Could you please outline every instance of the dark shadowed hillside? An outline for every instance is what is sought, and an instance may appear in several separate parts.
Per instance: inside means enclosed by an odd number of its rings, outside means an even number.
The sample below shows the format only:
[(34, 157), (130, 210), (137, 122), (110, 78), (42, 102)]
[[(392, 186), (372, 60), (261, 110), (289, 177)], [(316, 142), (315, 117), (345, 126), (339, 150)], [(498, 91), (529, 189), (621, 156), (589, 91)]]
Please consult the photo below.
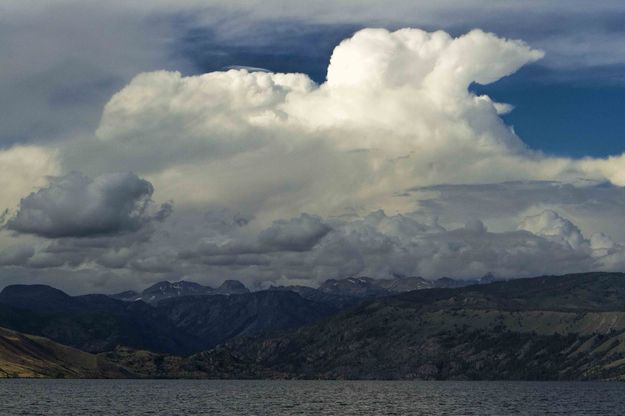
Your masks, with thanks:
[[(338, 307), (305, 299), (291, 291), (266, 291), (224, 295), (214, 294), (206, 295), (176, 296), (162, 299), (153, 306), (142, 301), (130, 302), (119, 300), (103, 295), (70, 296), (49, 286), (35, 285), (15, 285), (6, 287), (0, 294), (0, 326), (47, 337), (63, 344), (91, 352), (107, 351), (122, 346), (183, 355), (205, 350), (236, 336), (257, 334), (264, 331), (272, 331), (293, 328), (312, 323), (338, 311)], [(246, 292), (237, 285), (230, 283), (223, 290)]]
[(338, 308), (325, 304), (304, 299), (297, 294), (289, 291), (262, 291), (251, 293), (225, 296), (221, 295), (208, 296), (182, 297), (163, 300), (158, 305), (158, 312), (179, 329), (194, 335), (202, 341), (207, 348), (224, 342), (233, 337), (257, 334), (262, 332), (293, 328), (312, 323), (337, 312)]
[(127, 303), (102, 295), (69, 296), (57, 289), (40, 285), (17, 285), (6, 287), (0, 294), (0, 326), (28, 333), (44, 336), (60, 343), (91, 352), (99, 352), (109, 350), (118, 345), (122, 345), (172, 353), (185, 354), (201, 348), (201, 343), (196, 337), (178, 329), (170, 322), (162, 319), (157, 310), (142, 302)]

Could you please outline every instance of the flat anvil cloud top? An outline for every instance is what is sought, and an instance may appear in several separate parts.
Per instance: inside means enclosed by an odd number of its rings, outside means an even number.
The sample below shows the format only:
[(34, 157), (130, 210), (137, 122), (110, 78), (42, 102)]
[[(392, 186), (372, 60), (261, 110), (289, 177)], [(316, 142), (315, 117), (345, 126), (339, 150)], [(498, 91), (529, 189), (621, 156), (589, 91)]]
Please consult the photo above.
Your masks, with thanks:
[[(6, 208), (0, 263), (8, 282), (56, 279), (69, 288), (127, 288), (166, 278), (207, 281), (238, 277), (250, 284), (314, 283), (321, 279), (361, 274), (382, 277), (398, 275), (473, 277), (488, 273), (508, 277), (602, 269), (621, 270), (625, 261), (625, 228), (612, 223), (624, 213), (625, 156), (578, 159), (548, 156), (527, 146), (501, 116), (514, 108), (472, 91), (473, 84), (491, 84), (544, 57), (544, 53), (519, 40), (510, 40), (476, 29), (455, 38), (444, 31), (362, 29), (340, 43), (332, 53), (325, 82), (318, 84), (305, 74), (234, 69), (187, 76), (175, 71), (141, 72), (107, 101), (94, 134), (38, 145), (18, 145), (0, 152), (0, 161), (24, 157), (29, 163), (13, 163), (0, 179), (9, 191), (0, 195), (1, 206)], [(515, 189), (524, 192), (524, 200), (514, 203)]]

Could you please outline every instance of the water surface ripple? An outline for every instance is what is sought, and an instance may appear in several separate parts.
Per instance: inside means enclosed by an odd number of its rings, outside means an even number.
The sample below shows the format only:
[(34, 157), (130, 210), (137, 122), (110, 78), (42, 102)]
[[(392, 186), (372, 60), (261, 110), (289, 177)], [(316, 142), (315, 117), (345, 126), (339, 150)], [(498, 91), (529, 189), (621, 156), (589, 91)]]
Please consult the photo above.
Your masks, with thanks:
[(425, 415), (429, 416), (446, 415), (491, 415), (495, 416), (518, 415), (625, 415), (625, 383), (555, 382), (440, 382), (418, 381), (229, 381), (207, 380), (0, 380), (0, 415), (91, 415), (212, 415)]

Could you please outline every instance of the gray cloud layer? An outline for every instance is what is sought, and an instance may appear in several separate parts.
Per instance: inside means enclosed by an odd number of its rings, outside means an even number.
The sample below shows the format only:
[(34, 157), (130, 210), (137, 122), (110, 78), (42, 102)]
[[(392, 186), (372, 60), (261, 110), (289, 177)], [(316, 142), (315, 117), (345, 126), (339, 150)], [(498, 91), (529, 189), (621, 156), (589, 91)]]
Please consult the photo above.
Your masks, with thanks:
[[(429, 223), (419, 220), (420, 213), (389, 216), (379, 210), (360, 219), (346, 220), (332, 220), (325, 235), (305, 250), (293, 250), (292, 244), (280, 250), (259, 250), (258, 235), (265, 233), (241, 235), (233, 239), (231, 235), (213, 238), (212, 242), (195, 251), (186, 252), (182, 259), (192, 264), (229, 266), (233, 273), (241, 266), (256, 265), (255, 271), (266, 280), (279, 281), (284, 276), (294, 279), (322, 280), (327, 278), (362, 274), (375, 276), (418, 275), (430, 278), (443, 276), (464, 277), (478, 277), (491, 272), (503, 277), (520, 277), (546, 273), (560, 273), (583, 270), (610, 269), (617, 267), (615, 258), (625, 259), (623, 248), (608, 240), (587, 239), (572, 222), (553, 211), (547, 210), (520, 220), (517, 231), (491, 232), (479, 221), (473, 221), (460, 228), (446, 229), (434, 221)], [(288, 232), (300, 233), (301, 217), (282, 222), (284, 227), (292, 227)]]
[(531, 215), (546, 209), (552, 209), (563, 212), (582, 228), (590, 232), (600, 232), (610, 234), (615, 240), (625, 240), (625, 223), (615, 219), (625, 215), (625, 188), (604, 182), (586, 181), (579, 181), (575, 184), (555, 181), (519, 181), (487, 184), (449, 184), (415, 188), (409, 191), (408, 195), (415, 200), (423, 213), (438, 216), (443, 222), (465, 222), (473, 218), (487, 218), (491, 224), (497, 228), (509, 228), (518, 222), (519, 217)]

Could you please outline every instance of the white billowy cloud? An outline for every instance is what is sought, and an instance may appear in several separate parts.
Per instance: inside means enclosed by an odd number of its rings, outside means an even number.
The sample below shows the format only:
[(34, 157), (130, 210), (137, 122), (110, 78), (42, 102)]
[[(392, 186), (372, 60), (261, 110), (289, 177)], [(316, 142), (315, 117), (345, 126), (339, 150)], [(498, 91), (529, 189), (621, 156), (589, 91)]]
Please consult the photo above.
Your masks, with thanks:
[[(339, 44), (332, 55), (325, 84), (316, 85), (305, 74), (279, 74), (233, 70), (186, 77), (176, 72), (154, 72), (139, 75), (107, 103), (97, 133), (99, 143), (90, 145), (111, 154), (102, 163), (133, 167), (146, 174), (164, 196), (182, 204), (217, 204), (246, 207), (267, 221), (305, 211), (325, 215), (338, 215), (349, 209), (403, 211), (410, 208), (402, 197), (391, 198), (409, 188), (446, 183), (489, 183), (513, 180), (544, 180), (571, 181), (579, 178), (606, 179), (619, 186), (625, 183), (622, 157), (605, 160), (550, 158), (529, 149), (499, 117), (502, 106), (485, 96), (477, 96), (467, 90), (472, 82), (489, 84), (544, 56), (521, 41), (508, 40), (477, 30), (456, 38), (440, 31), (365, 29)], [(87, 161), (81, 152), (69, 159)]]
[[(190, 76), (166, 70), (139, 74), (107, 102), (94, 137), (61, 142), (57, 149), (43, 152), (65, 170), (88, 172), (94, 179), (75, 174), (28, 195), (8, 218), (7, 229), (41, 236), (35, 251), (13, 248), (0, 256), (17, 277), (19, 267), (52, 270), (60, 268), (80, 269), (95, 276), (136, 276), (135, 283), (169, 277), (198, 276), (205, 281), (234, 276), (250, 282), (337, 277), (354, 274), (474, 277), (490, 272), (507, 277), (601, 269), (617, 269), (625, 263), (623, 246), (606, 232), (607, 226), (625, 213), (621, 186), (625, 185), (625, 157), (580, 160), (548, 157), (529, 148), (499, 116), (510, 107), (469, 91), (471, 83), (490, 84), (542, 58), (544, 53), (525, 44), (476, 29), (456, 38), (442, 31), (365, 29), (339, 44), (333, 52), (325, 82), (317, 85), (306, 74), (281, 74), (241, 69)], [(154, 221), (169, 214), (169, 204), (156, 214), (147, 214), (143, 203), (149, 199), (174, 200), (178, 211), (162, 224)], [(589, 204), (598, 212), (610, 212), (602, 219), (591, 219)], [(112, 176), (104, 172), (130, 170), (140, 174)], [(66, 216), (72, 206), (80, 206), (75, 215)]]

